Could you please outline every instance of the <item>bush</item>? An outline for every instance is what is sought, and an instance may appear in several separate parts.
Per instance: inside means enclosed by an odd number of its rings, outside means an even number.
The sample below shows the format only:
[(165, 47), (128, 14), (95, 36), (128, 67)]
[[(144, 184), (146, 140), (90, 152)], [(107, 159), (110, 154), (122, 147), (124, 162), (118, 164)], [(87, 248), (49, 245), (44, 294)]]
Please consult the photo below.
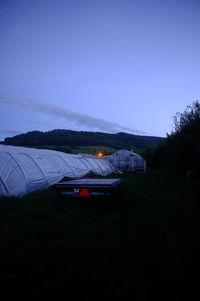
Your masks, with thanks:
[(185, 111), (182, 113), (178, 113), (173, 117), (174, 125), (174, 129), (170, 135), (168, 134), (166, 140), (155, 149), (152, 156), (152, 164), (154, 167), (161, 168), (174, 169), (183, 173), (190, 171), (195, 175), (199, 175), (200, 165), (200, 104), (197, 100), (191, 105), (186, 107)]

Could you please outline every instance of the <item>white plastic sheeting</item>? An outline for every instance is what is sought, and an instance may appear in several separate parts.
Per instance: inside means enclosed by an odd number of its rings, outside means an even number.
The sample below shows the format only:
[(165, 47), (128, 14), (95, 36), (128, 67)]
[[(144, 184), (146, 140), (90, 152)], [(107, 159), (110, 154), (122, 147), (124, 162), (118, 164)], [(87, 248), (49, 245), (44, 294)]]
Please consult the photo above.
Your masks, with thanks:
[(114, 172), (114, 168), (107, 160), (79, 155), (66, 154), (61, 152), (49, 150), (21, 147), (2, 145), (0, 145), (0, 197), (5, 196), (22, 196), (33, 191), (46, 188), (60, 181), (62, 178), (67, 177), (74, 179), (85, 177), (88, 173), (93, 173), (98, 175), (105, 176)]
[(106, 158), (116, 169), (121, 171), (124, 172), (145, 172), (146, 170), (146, 161), (144, 158), (137, 154), (127, 150), (123, 149), (116, 152), (111, 155), (106, 157)]

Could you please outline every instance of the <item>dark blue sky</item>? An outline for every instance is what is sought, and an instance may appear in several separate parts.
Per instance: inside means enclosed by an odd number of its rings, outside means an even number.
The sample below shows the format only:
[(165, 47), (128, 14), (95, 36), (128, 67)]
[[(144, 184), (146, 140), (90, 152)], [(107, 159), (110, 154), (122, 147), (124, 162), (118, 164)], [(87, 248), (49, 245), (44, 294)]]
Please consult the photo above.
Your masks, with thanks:
[(0, 109), (1, 113), (0, 128), (0, 139), (18, 133), (34, 130), (50, 130), (56, 128), (113, 132), (120, 131), (130, 131), (134, 133), (163, 136), (172, 129), (172, 122), (171, 117), (178, 111), (183, 111), (187, 105), (200, 98), (200, 2), (196, 0), (184, 1), (140, 0), (136, 1), (120, 0), (93, 1), (79, 0), (68, 1), (60, 0), (0, 0)]

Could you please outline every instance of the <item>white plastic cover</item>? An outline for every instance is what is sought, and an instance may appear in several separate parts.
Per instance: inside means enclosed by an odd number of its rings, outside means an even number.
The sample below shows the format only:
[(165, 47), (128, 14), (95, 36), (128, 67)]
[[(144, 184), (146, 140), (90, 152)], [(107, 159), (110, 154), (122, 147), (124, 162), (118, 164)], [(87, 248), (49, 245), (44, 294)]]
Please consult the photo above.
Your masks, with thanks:
[(144, 158), (137, 154), (127, 150), (123, 149), (114, 153), (109, 156), (105, 157), (105, 159), (111, 163), (114, 167), (115, 168), (123, 172), (145, 172), (146, 170), (146, 161)]
[(81, 178), (89, 173), (93, 173), (98, 175), (105, 176), (114, 172), (114, 168), (108, 161), (101, 158), (93, 157), (93, 158), (81, 155), (76, 155), (68, 154), (56, 151), (12, 146), (0, 145), (0, 197), (5, 196), (22, 196), (33, 191), (43, 189), (52, 185), (62, 180), (62, 178), (67, 177), (75, 179)]

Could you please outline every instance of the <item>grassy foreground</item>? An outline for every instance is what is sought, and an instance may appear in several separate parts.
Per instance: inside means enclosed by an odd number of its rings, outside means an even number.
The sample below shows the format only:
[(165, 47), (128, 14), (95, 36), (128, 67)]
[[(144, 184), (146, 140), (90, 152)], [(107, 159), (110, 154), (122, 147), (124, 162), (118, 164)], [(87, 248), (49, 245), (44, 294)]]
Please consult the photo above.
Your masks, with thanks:
[(87, 296), (95, 290), (94, 300), (99, 295), (115, 297), (138, 294), (146, 299), (149, 294), (158, 286), (163, 289), (168, 287), (161, 299), (163, 300), (169, 290), (176, 288), (184, 279), (184, 271), (194, 265), (198, 251), (198, 241), (200, 225), (200, 209), (199, 200), (200, 190), (198, 182), (187, 180), (163, 171), (149, 171), (145, 174), (129, 175), (123, 176), (123, 182), (117, 194), (111, 197), (86, 199), (66, 198), (61, 197), (52, 189), (36, 192), (20, 199), (16, 198), (0, 199), (0, 224), (1, 238), (0, 259), (1, 267), (0, 271), (2, 287), (7, 290), (7, 294), (26, 294), (30, 293), (34, 296), (57, 296), (64, 293), (66, 297), (72, 292), (74, 297)]

